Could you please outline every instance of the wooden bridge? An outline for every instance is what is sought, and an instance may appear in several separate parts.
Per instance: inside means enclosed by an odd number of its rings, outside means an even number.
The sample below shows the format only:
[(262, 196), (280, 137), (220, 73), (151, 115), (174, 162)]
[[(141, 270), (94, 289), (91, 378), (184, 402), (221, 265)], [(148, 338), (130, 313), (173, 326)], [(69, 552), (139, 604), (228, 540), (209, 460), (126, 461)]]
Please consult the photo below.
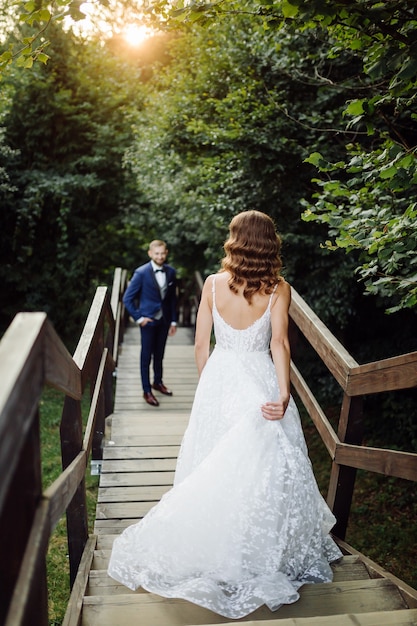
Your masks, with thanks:
[[(63, 626), (188, 626), (241, 623), (287, 626), (395, 626), (417, 625), (417, 592), (344, 542), (357, 468), (417, 481), (417, 454), (362, 447), (361, 395), (383, 391), (409, 388), (417, 385), (417, 352), (365, 365), (358, 365), (298, 295), (293, 290), (291, 341), (295, 347), (299, 331), (308, 340), (344, 391), (336, 433), (296, 367), (292, 364), (292, 381), (298, 402), (305, 406), (333, 460), (327, 500), (336, 516), (335, 538), (345, 555), (334, 567), (334, 583), (303, 586), (299, 601), (274, 613), (263, 607), (244, 619), (231, 621), (183, 600), (167, 599), (139, 590), (133, 593), (107, 576), (106, 570), (113, 540), (124, 528), (140, 519), (172, 485), (177, 453), (187, 423), (197, 379), (194, 362), (192, 329), (183, 327), (168, 342), (164, 364), (164, 379), (174, 389), (174, 397), (162, 397), (159, 408), (148, 407), (142, 398), (138, 365), (140, 336), (136, 327), (126, 325), (121, 299), (127, 275), (117, 269), (111, 295), (105, 287), (98, 288), (83, 333), (73, 357), (69, 355), (43, 313), (18, 314), (0, 345), (0, 526), (2, 549), (0, 564), (0, 626), (46, 626), (48, 622), (48, 587), (45, 559), (50, 534), (62, 515), (66, 512), (72, 593)], [(38, 399), (46, 382), (66, 393), (61, 422), (63, 473), (44, 493), (41, 487)], [(101, 471), (94, 533), (89, 536), (85, 500), (85, 474), (91, 458)], [(82, 429), (80, 401), (89, 385), (91, 402), (87, 425)], [(113, 399), (113, 372), (117, 373)]]

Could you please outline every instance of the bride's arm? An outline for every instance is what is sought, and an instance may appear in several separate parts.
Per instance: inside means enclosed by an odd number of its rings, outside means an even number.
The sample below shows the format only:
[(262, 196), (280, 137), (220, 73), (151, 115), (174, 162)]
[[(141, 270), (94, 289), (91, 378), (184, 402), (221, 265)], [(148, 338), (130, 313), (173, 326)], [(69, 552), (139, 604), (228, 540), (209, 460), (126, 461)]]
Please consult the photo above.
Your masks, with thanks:
[(198, 310), (196, 324), (195, 342), (194, 346), (195, 358), (199, 376), (200, 376), (209, 356), (211, 331), (213, 322), (212, 313), (212, 283), (213, 277), (209, 276), (206, 280), (203, 287), (200, 303)]
[(288, 283), (282, 282), (278, 289), (277, 298), (271, 309), (271, 316), (272, 336), (270, 345), (272, 357), (275, 367), (280, 392), (280, 396), (277, 401), (265, 404), (262, 409), (265, 418), (270, 419), (279, 419), (283, 417), (290, 398), (290, 348), (288, 336), (288, 313), (291, 300), (291, 291)]

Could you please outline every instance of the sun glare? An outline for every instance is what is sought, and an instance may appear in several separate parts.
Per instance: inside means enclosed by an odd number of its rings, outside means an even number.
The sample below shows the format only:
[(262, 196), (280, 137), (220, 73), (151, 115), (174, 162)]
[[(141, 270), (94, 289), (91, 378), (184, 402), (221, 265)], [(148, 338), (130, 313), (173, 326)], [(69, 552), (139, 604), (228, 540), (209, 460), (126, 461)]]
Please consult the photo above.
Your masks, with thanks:
[[(140, 22), (140, 15), (131, 16), (131, 20), (129, 24), (129, 16), (119, 16), (115, 23), (111, 23), (106, 19), (107, 15), (105, 10), (102, 11), (98, 10), (94, 0), (82, 0), (79, 9), (80, 14), (84, 14), (84, 19), (73, 20), (71, 16), (67, 16), (64, 21), (67, 27), (72, 29), (76, 34), (87, 37), (95, 35), (108, 39), (113, 37), (122, 38), (127, 45), (134, 47), (140, 46), (147, 38), (154, 36), (155, 32), (152, 28)], [(108, 0), (109, 6), (111, 6), (119, 0)]]
[(143, 25), (139, 26), (134, 24), (127, 26), (123, 33), (124, 38), (130, 45), (135, 46), (140, 45), (146, 38), (150, 36), (151, 32), (147, 26)]

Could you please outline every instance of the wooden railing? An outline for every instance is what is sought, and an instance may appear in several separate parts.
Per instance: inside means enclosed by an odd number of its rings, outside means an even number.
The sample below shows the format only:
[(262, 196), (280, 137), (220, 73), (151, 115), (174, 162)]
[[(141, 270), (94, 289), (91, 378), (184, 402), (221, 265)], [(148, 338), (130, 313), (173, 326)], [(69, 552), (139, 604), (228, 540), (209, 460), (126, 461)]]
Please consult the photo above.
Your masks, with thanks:
[[(48, 625), (48, 598), (46, 560), (49, 538), (59, 519), (66, 513), (71, 586), (74, 582), (88, 538), (85, 485), (85, 475), (90, 457), (96, 462), (101, 459), (105, 418), (113, 411), (112, 373), (117, 362), (118, 348), (123, 336), (125, 316), (121, 300), (127, 273), (118, 268), (115, 273), (111, 297), (104, 286), (97, 289), (83, 332), (73, 357), (68, 353), (44, 313), (22, 313), (17, 315), (0, 344), (0, 533), (2, 542), (0, 565), (0, 626), (32, 626), (35, 614), (37, 626)], [(340, 539), (344, 539), (351, 505), (356, 469), (362, 469), (417, 481), (417, 454), (361, 446), (363, 429), (362, 395), (417, 386), (417, 352), (363, 365), (357, 363), (293, 289), (290, 313), (292, 344), (296, 334), (301, 331), (344, 392), (336, 433), (294, 362), (291, 375), (293, 385), (333, 460), (327, 501), (338, 519), (333, 533)], [(42, 493), (41, 458), (39, 431), (39, 403), (45, 383), (52, 385), (65, 394), (61, 425), (61, 437), (63, 472), (46, 491)], [(88, 384), (90, 388), (90, 408), (84, 435), (80, 401)], [(196, 273), (198, 293), (202, 285), (201, 277)]]
[[(342, 389), (343, 395), (338, 422), (337, 432), (335, 432), (324, 412), (294, 363), (292, 363), (291, 381), (299, 397), (309, 414), (332, 459), (332, 467), (327, 498), (328, 504), (336, 516), (337, 523), (333, 530), (335, 536), (341, 539), (345, 538), (351, 505), (357, 468), (417, 482), (417, 454), (362, 446), (363, 430), (362, 396), (368, 394), (405, 389), (417, 386), (417, 351), (363, 365), (359, 365), (325, 326), (296, 291), (292, 288), (292, 301), (290, 309), (292, 328), (303, 334)], [(296, 343), (294, 332), (290, 332), (292, 343)]]
[[(8, 626), (34, 626), (48, 626), (48, 588), (46, 570), (46, 554), (51, 533), (62, 516), (66, 513), (71, 586), (74, 581), (88, 536), (85, 478), (89, 458), (101, 459), (105, 419), (113, 409), (113, 372), (117, 358), (117, 349), (122, 336), (124, 315), (121, 300), (127, 273), (119, 269), (115, 273), (111, 298), (106, 287), (98, 287), (74, 356), (69, 354), (44, 313), (18, 313), (0, 343), (0, 525), (1, 547), (0, 570), (0, 624)], [(51, 385), (65, 394), (60, 430), (63, 473), (42, 493), (39, 404), (45, 383)], [(89, 414), (84, 434), (80, 401), (88, 385), (90, 392)]]

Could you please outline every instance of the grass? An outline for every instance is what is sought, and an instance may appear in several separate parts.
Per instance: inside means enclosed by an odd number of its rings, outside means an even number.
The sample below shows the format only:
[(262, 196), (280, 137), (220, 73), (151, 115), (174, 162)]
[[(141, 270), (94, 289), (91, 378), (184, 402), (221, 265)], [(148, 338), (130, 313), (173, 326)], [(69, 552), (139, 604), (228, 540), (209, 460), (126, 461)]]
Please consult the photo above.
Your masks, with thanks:
[[(57, 525), (50, 539), (47, 562), (49, 601), (49, 626), (61, 626), (70, 596), (69, 571), (69, 565), (66, 528), (66, 519), (64, 515)], [(64, 395), (52, 388), (45, 388), (40, 405), (43, 489), (47, 487), (62, 473), (60, 438), (59, 428), (64, 400)], [(89, 522), (89, 532), (91, 533), (94, 520), (98, 486), (98, 476), (91, 476), (87, 470), (86, 481), (88, 518)], [(89, 402), (89, 395), (87, 390), (82, 410), (84, 423), (88, 414)]]

